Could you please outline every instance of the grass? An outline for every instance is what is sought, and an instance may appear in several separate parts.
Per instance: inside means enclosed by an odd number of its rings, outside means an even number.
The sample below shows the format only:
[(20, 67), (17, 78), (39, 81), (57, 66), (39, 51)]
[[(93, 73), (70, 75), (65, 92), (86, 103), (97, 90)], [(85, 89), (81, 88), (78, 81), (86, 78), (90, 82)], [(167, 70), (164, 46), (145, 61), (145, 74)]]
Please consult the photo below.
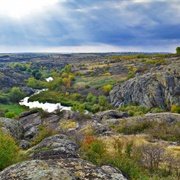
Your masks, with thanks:
[(149, 60), (145, 60), (144, 63), (147, 64), (158, 64), (165, 63), (167, 61), (163, 59), (147, 59)]
[(82, 129), (81, 129), (80, 133), (86, 135), (93, 135), (94, 133), (94, 131), (90, 122), (88, 122), (86, 126)]
[(168, 123), (160, 119), (151, 121), (153, 120), (144, 118), (139, 118), (137, 119), (133, 118), (131, 119), (123, 120), (117, 125), (110, 125), (111, 128), (120, 133), (122, 133), (126, 135), (134, 135), (142, 133), (145, 134), (149, 135), (150, 140), (151, 139), (156, 139), (175, 142), (179, 142), (180, 140), (180, 123)]
[(115, 151), (114, 146), (111, 145), (116, 142), (114, 141), (118, 139), (124, 142), (133, 142), (134, 145), (139, 146), (143, 144), (147, 144), (149, 142), (146, 139), (149, 137), (146, 135), (142, 135), (138, 136), (134, 135), (128, 135), (118, 134), (120, 135), (109, 136), (105, 136), (98, 138), (101, 140), (102, 140), (103, 143), (105, 143), (107, 150), (109, 153), (110, 154), (114, 154)]
[(86, 78), (78, 77), (76, 79), (74, 87), (75, 86), (79, 85), (82, 86), (88, 85), (93, 88), (103, 87), (105, 85), (109, 84), (114, 85), (114, 83), (118, 82), (116, 81), (124, 80), (124, 78), (121, 74), (121, 76), (113, 75), (115, 76), (104, 76), (88, 77)]
[(17, 104), (8, 105), (6, 104), (0, 104), (0, 110), (7, 111), (7, 110), (13, 112), (18, 115), (25, 111), (26, 109), (23, 107)]

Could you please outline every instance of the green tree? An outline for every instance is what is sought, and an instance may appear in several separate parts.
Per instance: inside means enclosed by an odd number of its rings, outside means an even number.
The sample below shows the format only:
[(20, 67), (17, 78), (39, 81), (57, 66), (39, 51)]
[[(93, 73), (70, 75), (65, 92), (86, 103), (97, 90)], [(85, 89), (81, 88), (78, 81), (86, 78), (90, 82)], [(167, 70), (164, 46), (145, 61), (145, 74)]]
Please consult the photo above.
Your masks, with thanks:
[(14, 87), (11, 89), (10, 96), (10, 101), (16, 103), (18, 102), (25, 97), (24, 91), (23, 93), (19, 88), (20, 87)]
[(177, 47), (176, 50), (176, 54), (180, 54), (180, 47)]
[(39, 80), (42, 76), (42, 73), (37, 70), (35, 70), (32, 72), (32, 76), (33, 75), (35, 79)]

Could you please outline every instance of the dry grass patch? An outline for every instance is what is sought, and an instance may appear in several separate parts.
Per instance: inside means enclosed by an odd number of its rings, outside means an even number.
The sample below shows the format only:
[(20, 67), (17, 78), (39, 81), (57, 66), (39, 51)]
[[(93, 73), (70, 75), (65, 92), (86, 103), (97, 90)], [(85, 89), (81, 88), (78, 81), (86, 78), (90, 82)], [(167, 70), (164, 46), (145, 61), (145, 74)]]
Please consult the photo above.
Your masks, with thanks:
[(113, 144), (114, 144), (116, 140), (118, 140), (122, 142), (123, 143), (134, 142), (132, 143), (136, 146), (139, 146), (143, 144), (148, 144), (147, 138), (149, 137), (146, 135), (124, 135), (120, 134), (120, 135), (111, 136), (107, 136), (99, 137), (98, 139), (102, 140), (103, 142), (104, 143), (105, 143), (107, 150), (111, 155), (112, 152), (112, 155), (115, 151)]
[(80, 130), (80, 134), (89, 135), (93, 135), (94, 133), (93, 127), (92, 126), (90, 122), (89, 122)]
[(60, 128), (64, 130), (67, 130), (71, 128), (75, 128), (77, 124), (78, 123), (72, 120), (61, 120), (60, 123)]

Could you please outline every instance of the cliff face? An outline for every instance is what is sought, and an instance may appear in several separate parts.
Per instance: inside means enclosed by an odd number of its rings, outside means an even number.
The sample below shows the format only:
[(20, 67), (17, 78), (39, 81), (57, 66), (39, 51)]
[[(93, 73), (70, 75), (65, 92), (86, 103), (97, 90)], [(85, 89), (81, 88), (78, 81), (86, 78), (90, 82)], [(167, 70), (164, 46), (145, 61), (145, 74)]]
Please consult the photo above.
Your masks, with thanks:
[(130, 103), (136, 103), (143, 106), (150, 107), (159, 107), (163, 108), (167, 107), (169, 110), (173, 104), (175, 104), (180, 105), (180, 80), (179, 82), (180, 76), (180, 64), (178, 61), (173, 64), (171, 64), (165, 68), (161, 70), (151, 70), (151, 73), (143, 74), (145, 75), (138, 76), (123, 83), (116, 84), (110, 93), (110, 98), (111, 102), (115, 107), (119, 107)]

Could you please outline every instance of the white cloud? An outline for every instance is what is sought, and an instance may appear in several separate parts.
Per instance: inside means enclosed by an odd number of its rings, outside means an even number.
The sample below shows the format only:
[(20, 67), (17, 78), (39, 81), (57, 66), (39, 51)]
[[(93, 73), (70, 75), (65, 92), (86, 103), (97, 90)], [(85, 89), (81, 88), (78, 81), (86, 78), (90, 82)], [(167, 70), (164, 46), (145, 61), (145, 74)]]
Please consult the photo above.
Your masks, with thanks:
[[(35, 13), (43, 12), (46, 9), (50, 8), (50, 7), (55, 5), (55, 4), (60, 1), (58, 0), (0, 0), (0, 15), (3, 16), (7, 16), (11, 18), (20, 19), (30, 15), (32, 15)], [(63, 2), (66, 0), (60, 0), (61, 1), (59, 2)]]
[[(153, 2), (151, 3), (156, 2), (167, 2), (167, 0), (132, 0), (133, 2), (138, 3), (142, 3)], [(173, 1), (178, 1), (176, 0), (170, 0)]]

